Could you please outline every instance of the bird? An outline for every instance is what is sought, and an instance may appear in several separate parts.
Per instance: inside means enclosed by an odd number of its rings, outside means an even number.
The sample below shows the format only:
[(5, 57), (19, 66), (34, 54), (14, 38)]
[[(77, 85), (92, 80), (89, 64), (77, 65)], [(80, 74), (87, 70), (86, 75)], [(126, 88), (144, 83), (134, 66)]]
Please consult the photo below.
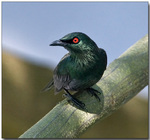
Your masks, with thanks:
[(104, 49), (98, 47), (96, 43), (88, 36), (84, 33), (80, 32), (74, 32), (66, 35), (60, 39), (52, 42), (49, 46), (61, 46), (65, 48), (68, 52), (60, 61), (56, 67), (53, 72), (53, 76), (52, 80), (48, 83), (42, 91), (44, 92), (50, 90), (53, 86), (55, 89), (55, 94), (59, 93), (61, 90), (65, 90), (65, 94), (63, 94), (67, 99), (70, 103), (70, 101), (78, 108), (84, 109), (85, 108), (85, 104), (81, 101), (76, 98), (71, 94), (70, 95), (70, 91), (86, 91), (93, 96), (94, 95), (100, 102), (100, 97), (96, 94), (100, 92), (95, 89), (91, 87), (98, 82), (101, 78), (103, 74), (106, 69), (107, 63), (107, 55)]

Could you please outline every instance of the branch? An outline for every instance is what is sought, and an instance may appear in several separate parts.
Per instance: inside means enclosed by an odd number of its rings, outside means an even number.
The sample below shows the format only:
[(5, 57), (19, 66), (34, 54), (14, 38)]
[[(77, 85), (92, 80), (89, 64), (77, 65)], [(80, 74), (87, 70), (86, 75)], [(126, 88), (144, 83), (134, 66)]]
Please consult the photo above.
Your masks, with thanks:
[(101, 103), (94, 97), (85, 92), (81, 93), (77, 93), (73, 96), (85, 103), (85, 105), (88, 111), (79, 110), (68, 103), (66, 99), (62, 101), (57, 105), (46, 115), (39, 121), (33, 126), (20, 136), (20, 138), (75, 138), (80, 136), (83, 132), (97, 121), (103, 119), (111, 114), (118, 109), (143, 89), (148, 83), (148, 35), (147, 35), (137, 42), (125, 52), (117, 59), (112, 62), (107, 68), (101, 80), (95, 85), (93, 87), (102, 93), (98, 95), (101, 99)]

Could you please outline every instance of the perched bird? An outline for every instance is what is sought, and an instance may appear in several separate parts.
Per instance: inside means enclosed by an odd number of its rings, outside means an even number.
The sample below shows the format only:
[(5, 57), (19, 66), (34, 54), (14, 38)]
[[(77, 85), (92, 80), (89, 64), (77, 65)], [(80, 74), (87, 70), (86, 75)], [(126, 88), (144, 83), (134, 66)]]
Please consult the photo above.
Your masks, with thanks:
[(98, 48), (95, 42), (85, 34), (80, 32), (75, 32), (68, 34), (59, 40), (57, 40), (51, 43), (50, 46), (62, 46), (70, 52), (64, 56), (54, 70), (53, 78), (43, 90), (43, 91), (47, 91), (51, 89), (54, 85), (55, 89), (56, 93), (57, 93), (63, 89), (65, 92), (65, 97), (75, 105), (83, 109), (86, 105), (74, 97), (68, 92), (71, 91), (81, 91), (85, 90), (93, 95), (100, 101), (100, 99), (97, 95), (98, 91), (92, 88), (91, 86), (92, 86), (98, 82), (102, 76), (106, 68), (107, 62), (107, 57), (106, 53), (102, 48)]

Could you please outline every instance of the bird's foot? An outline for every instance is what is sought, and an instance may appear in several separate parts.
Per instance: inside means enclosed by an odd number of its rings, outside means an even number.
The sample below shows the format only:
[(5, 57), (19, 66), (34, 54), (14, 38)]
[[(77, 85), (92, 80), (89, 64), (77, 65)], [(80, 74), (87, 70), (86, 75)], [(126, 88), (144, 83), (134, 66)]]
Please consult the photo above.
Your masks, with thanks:
[(85, 90), (93, 96), (93, 94), (96, 98), (97, 99), (99, 100), (97, 101), (101, 101), (100, 97), (95, 93), (102, 93), (100, 92), (95, 89), (91, 88), (88, 88)]
[(64, 94), (63, 94), (67, 99), (67, 100), (72, 102), (73, 104), (74, 105), (79, 108), (84, 109), (85, 109), (85, 104), (80, 101), (71, 95), (68, 90), (64, 89), (66, 93)]

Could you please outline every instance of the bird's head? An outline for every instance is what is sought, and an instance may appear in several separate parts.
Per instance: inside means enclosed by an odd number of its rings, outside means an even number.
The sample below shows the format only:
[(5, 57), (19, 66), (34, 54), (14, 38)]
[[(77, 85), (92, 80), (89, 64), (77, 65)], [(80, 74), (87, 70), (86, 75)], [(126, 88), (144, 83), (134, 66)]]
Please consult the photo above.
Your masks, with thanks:
[(62, 46), (66, 49), (71, 53), (85, 53), (89, 51), (92, 51), (98, 48), (94, 41), (87, 36), (86, 34), (79, 32), (75, 32), (68, 34), (60, 39), (61, 40), (57, 40), (51, 43), (50, 46)]

